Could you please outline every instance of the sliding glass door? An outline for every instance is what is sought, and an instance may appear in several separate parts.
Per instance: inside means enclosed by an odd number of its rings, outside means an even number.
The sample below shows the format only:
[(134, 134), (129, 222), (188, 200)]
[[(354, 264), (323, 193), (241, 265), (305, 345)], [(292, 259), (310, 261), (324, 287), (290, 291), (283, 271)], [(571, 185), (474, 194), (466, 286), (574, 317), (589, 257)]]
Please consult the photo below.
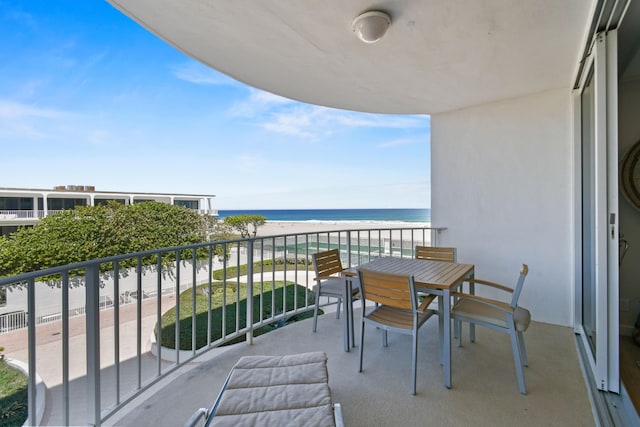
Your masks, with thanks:
[(579, 184), (580, 211), (577, 216), (578, 228), (578, 258), (576, 300), (576, 330), (580, 335), (589, 356), (589, 366), (600, 389), (619, 392), (618, 333), (618, 155), (617, 130), (617, 72), (616, 31), (611, 31), (607, 35), (599, 34), (592, 49), (581, 84), (576, 105), (578, 125), (575, 129), (580, 136), (577, 160), (580, 165), (580, 172), (577, 177)]

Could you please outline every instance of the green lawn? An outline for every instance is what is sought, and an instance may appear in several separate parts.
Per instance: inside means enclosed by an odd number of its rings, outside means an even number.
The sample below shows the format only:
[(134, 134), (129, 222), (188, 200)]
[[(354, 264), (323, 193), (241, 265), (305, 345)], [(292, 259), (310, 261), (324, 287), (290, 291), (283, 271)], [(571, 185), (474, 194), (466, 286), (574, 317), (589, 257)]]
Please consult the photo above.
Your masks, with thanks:
[[(285, 261), (281, 258), (274, 260), (267, 260), (254, 262), (253, 267), (253, 272), (258, 273), (262, 271), (266, 272), (277, 271), (284, 271), (285, 267)], [(302, 259), (297, 259), (295, 262), (291, 259), (286, 259), (286, 267), (289, 271), (296, 269), (296, 261), (297, 263), (297, 270), (301, 272), (307, 270), (313, 272), (313, 267), (308, 260)], [(236, 278), (238, 274), (238, 267), (226, 267), (226, 279)], [(225, 269), (220, 269), (213, 272), (212, 276), (214, 280), (223, 280), (225, 272)], [(239, 271), (241, 276), (247, 275), (247, 264), (240, 265)]]
[[(239, 305), (240, 315), (240, 328), (244, 328), (246, 324), (246, 284), (240, 283), (239, 295), (236, 299), (236, 283), (227, 283), (225, 319), (226, 319), (226, 336), (236, 331), (236, 309)], [(187, 290), (180, 294), (180, 350), (192, 350), (192, 313), (193, 291)], [(201, 291), (208, 289), (208, 285), (202, 285), (197, 288), (196, 297), (196, 349), (203, 347), (207, 345), (207, 328), (208, 296)], [(223, 282), (213, 283), (212, 301), (211, 342), (222, 338), (223, 294)], [(162, 317), (162, 336), (160, 341), (164, 347), (175, 348), (175, 307), (165, 313)], [(306, 303), (306, 288), (291, 282), (286, 283), (286, 311), (293, 310), (296, 298), (298, 307), (304, 307)], [(272, 298), (271, 283), (265, 283), (263, 290), (264, 294), (262, 308), (263, 318), (269, 318), (272, 314)], [(283, 312), (283, 281), (275, 281), (275, 314)], [(256, 322), (260, 317), (260, 290), (258, 286), (254, 289), (253, 306), (253, 317)], [(266, 333), (280, 326), (280, 322), (254, 330), (254, 337)], [(309, 311), (287, 318), (289, 322), (312, 317), (313, 312)], [(245, 339), (244, 335), (229, 343), (239, 342)], [(311, 293), (309, 293), (309, 303), (313, 302)], [(297, 292), (297, 298), (293, 295)], [(239, 298), (239, 304), (236, 303)]]
[(4, 360), (0, 360), (0, 426), (21, 426), (27, 418), (27, 386), (28, 382), (27, 377), (20, 372), (10, 367)]

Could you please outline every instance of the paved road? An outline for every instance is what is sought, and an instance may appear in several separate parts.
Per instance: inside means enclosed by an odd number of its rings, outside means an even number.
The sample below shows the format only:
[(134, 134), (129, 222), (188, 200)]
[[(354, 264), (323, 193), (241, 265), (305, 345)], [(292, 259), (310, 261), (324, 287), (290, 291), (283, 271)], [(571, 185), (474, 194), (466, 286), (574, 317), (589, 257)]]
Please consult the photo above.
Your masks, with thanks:
[[(137, 379), (141, 378), (142, 382), (154, 376), (157, 370), (157, 359), (151, 355), (149, 338), (156, 323), (156, 299), (152, 298), (142, 301), (142, 335), (140, 369), (138, 369), (137, 320), (137, 304), (128, 304), (120, 307), (120, 380), (120, 392), (121, 396), (137, 387)], [(36, 355), (37, 371), (47, 388), (45, 410), (42, 425), (62, 425), (63, 398), (62, 379), (62, 322), (58, 321), (36, 327), (37, 350)], [(86, 408), (86, 353), (85, 316), (77, 316), (69, 320), (69, 379), (70, 423), (87, 425)], [(101, 337), (100, 341), (102, 408), (115, 404), (116, 397), (114, 321), (114, 311), (109, 309), (101, 311), (100, 316)], [(7, 357), (28, 363), (28, 351), (27, 328), (0, 335), (0, 346), (6, 347), (4, 353)], [(162, 296), (162, 313), (175, 306), (175, 296)]]

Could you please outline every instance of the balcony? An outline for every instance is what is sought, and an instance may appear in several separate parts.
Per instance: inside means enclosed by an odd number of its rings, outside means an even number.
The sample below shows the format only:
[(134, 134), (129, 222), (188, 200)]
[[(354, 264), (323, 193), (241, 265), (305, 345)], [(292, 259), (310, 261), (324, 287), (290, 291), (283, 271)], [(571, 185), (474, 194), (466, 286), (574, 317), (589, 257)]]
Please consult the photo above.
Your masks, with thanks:
[[(531, 367), (524, 369), (529, 395), (523, 396), (518, 393), (509, 340), (501, 334), (478, 328), (476, 343), (465, 342), (452, 350), (453, 386), (449, 391), (443, 385), (438, 355), (437, 321), (431, 320), (420, 330), (417, 396), (410, 396), (410, 338), (390, 333), (389, 348), (381, 347), (379, 335), (369, 327), (365, 336), (364, 373), (357, 373), (358, 350), (343, 351), (342, 321), (330, 313), (320, 316), (317, 334), (311, 332), (311, 321), (305, 320), (288, 324), (264, 335), (254, 336), (255, 329), (274, 322), (283, 323), (293, 315), (309, 311), (313, 305), (309, 297), (313, 274), (307, 261), (312, 253), (329, 248), (340, 248), (344, 265), (355, 266), (380, 256), (411, 257), (414, 245), (437, 245), (438, 229), (424, 228), (353, 230), (263, 237), (220, 242), (125, 255), (75, 264), (0, 280), (0, 288), (7, 288), (7, 310), (23, 312), (23, 322), (0, 335), (7, 356), (27, 363), (31, 372), (39, 373), (48, 389), (46, 399), (36, 393), (36, 375), (29, 377), (29, 417), (33, 420), (43, 411), (42, 425), (182, 425), (197, 408), (211, 406), (233, 364), (243, 355), (279, 355), (321, 350), (327, 353), (330, 384), (334, 401), (341, 403), (346, 425), (421, 425), (428, 422), (438, 425), (594, 425), (594, 419), (571, 328), (533, 322), (525, 337)], [(219, 288), (228, 307), (246, 308), (247, 319), (236, 316), (221, 337), (208, 336), (204, 348), (185, 352), (163, 349), (152, 351), (153, 331), (163, 313), (176, 306), (185, 295), (199, 293), (202, 285), (206, 295)], [(297, 283), (305, 296), (306, 304), (295, 302), (285, 310), (272, 310), (271, 316), (254, 315), (253, 300), (236, 297), (246, 282), (247, 294), (258, 295), (255, 304), (263, 306), (269, 285), (278, 280)], [(247, 342), (220, 347), (242, 335)], [(58, 301), (58, 318), (51, 302)], [(356, 302), (356, 325), (361, 310)], [(180, 322), (174, 335), (181, 336)], [(191, 324), (201, 321), (192, 315)]]
[(50, 211), (39, 210), (35, 211), (31, 210), (0, 210), (0, 220), (5, 221), (17, 220), (34, 219), (40, 219), (45, 217), (45, 216), (54, 214), (60, 212), (59, 210), (48, 210)]

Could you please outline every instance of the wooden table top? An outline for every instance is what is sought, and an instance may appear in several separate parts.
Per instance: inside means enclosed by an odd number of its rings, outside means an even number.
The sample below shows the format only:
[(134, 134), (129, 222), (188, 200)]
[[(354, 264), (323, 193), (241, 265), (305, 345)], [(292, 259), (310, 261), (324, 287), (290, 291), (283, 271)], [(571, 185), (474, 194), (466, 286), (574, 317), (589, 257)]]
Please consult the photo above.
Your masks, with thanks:
[(457, 285), (464, 279), (469, 277), (474, 271), (474, 264), (462, 264), (438, 261), (420, 260), (409, 258), (383, 257), (350, 269), (344, 272), (348, 275), (356, 275), (359, 268), (397, 274), (413, 275), (416, 286), (437, 289), (447, 289), (449, 290)]

